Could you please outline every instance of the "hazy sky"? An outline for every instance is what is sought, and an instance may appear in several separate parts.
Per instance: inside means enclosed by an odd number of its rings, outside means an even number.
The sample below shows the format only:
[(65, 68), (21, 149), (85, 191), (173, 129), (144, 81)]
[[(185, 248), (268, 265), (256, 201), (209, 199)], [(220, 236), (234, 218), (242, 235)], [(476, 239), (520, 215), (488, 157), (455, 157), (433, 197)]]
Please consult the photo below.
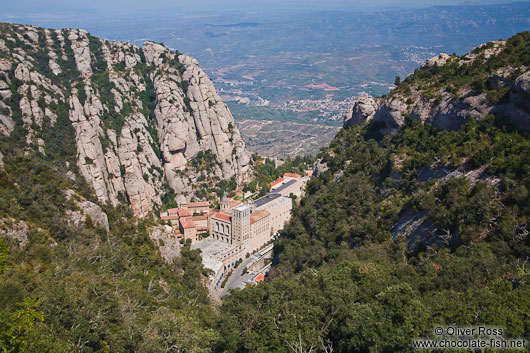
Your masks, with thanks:
[(167, 10), (187, 12), (200, 11), (217, 12), (242, 10), (247, 11), (284, 9), (305, 11), (324, 10), (333, 10), (391, 8), (424, 7), (435, 5), (453, 5), (465, 2), (478, 4), (510, 2), (502, 0), (474, 0), (470, 1), (460, 0), (372, 0), (368, 1), (354, 0), (140, 0), (18, 0), (2, 0), (2, 5), (0, 9), (0, 14), (22, 16), (40, 13), (57, 14), (81, 14), (85, 12), (89, 14), (107, 15), (111, 16), (123, 14), (141, 13), (145, 11), (154, 12)]

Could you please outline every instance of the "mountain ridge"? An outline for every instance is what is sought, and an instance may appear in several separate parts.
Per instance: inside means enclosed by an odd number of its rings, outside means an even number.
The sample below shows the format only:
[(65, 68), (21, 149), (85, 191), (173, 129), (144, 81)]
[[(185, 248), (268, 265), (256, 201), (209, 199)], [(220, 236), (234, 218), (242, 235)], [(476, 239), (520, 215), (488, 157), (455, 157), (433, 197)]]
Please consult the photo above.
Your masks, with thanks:
[[(312, 178), (307, 185), (305, 197), (294, 208), (291, 220), (275, 242), (273, 265), (264, 284), (233, 292), (224, 302), (221, 311), (219, 351), (251, 351), (386, 352), (412, 352), (414, 341), (423, 338), (437, 342), (446, 338), (433, 333), (433, 328), (442, 326), (473, 327), (484, 325), (503, 328), (506, 337), (523, 340), (529, 333), (530, 273), (526, 265), (530, 256), (529, 218), (530, 158), (530, 132), (515, 125), (527, 128), (529, 119), (520, 120), (508, 110), (495, 108), (512, 104), (528, 113), (528, 107), (515, 98), (528, 93), (527, 79), (530, 66), (530, 32), (523, 32), (507, 40), (500, 51), (486, 59), (486, 51), (495, 52), (495, 43), (485, 44), (468, 55), (477, 58), (472, 63), (459, 66), (457, 62), (465, 57), (443, 56), (449, 65), (435, 64), (419, 69), (401, 83), (386, 97), (361, 99), (350, 111), (349, 123), (319, 155)], [(478, 109), (483, 105), (456, 105), (470, 97), (478, 102), (487, 102), (485, 110)], [(503, 68), (509, 73), (497, 80), (489, 79)], [(409, 116), (417, 106), (424, 107), (423, 115)], [(437, 117), (439, 107), (457, 107)]]
[(378, 98), (362, 97), (346, 113), (343, 124), (345, 128), (371, 121), (384, 124), (383, 133), (389, 133), (405, 125), (407, 119), (430, 123), (443, 130), (457, 130), (471, 118), (479, 120), (489, 114), (503, 114), (521, 129), (530, 129), (530, 108), (527, 102), (530, 98), (530, 76), (527, 71), (530, 57), (526, 44), (530, 36), (529, 32), (523, 32), (505, 41), (489, 42), (475, 48), (468, 54), (460, 56), (442, 53), (428, 60), (418, 69), (404, 80), (396, 79), (397, 87), (387, 95)]
[[(91, 36), (84, 30), (48, 30), (31, 26), (2, 24), (0, 45), (2, 78), (0, 90), (2, 97), (0, 121), (0, 130), (7, 138), (15, 129), (18, 137), (23, 138), (28, 147), (45, 154), (51, 147), (42, 132), (44, 124), (52, 130), (58, 118), (58, 111), (66, 114), (75, 131), (77, 158), (69, 160), (65, 167), (70, 173), (82, 175), (93, 188), (99, 200), (114, 205), (127, 199), (136, 215), (146, 216), (153, 207), (161, 205), (161, 196), (173, 190), (179, 202), (194, 198), (194, 187), (201, 176), (205, 186), (213, 186), (220, 180), (234, 178), (239, 184), (248, 182), (252, 171), (250, 153), (246, 148), (228, 108), (217, 94), (211, 81), (193, 58), (170, 50), (157, 43), (147, 42), (141, 48), (125, 43), (105, 41)], [(215, 161), (210, 170), (194, 170), (189, 164), (200, 152), (213, 154)], [(74, 162), (78, 171), (71, 170)]]

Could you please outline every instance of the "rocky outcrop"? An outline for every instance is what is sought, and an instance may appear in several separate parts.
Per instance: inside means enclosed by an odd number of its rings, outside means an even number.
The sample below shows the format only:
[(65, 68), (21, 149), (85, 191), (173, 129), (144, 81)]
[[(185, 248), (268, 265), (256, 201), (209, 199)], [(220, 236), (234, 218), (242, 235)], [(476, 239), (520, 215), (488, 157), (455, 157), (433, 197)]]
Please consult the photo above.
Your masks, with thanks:
[(378, 122), (384, 123), (386, 132), (390, 132), (401, 126), (405, 124), (405, 118), (408, 112), (408, 106), (404, 100), (400, 97), (394, 97), (390, 99), (383, 102), (380, 107), (375, 114), (373, 121)]
[[(514, 67), (506, 66), (493, 73), (487, 78), (486, 83), (489, 90), (510, 89), (509, 101), (492, 102), (485, 93), (476, 90), (470, 85), (460, 88), (457, 93), (446, 87), (425, 95), (425, 90), (420, 83), (409, 84), (406, 89), (396, 88), (387, 96), (376, 99), (364, 97), (355, 102), (346, 115), (344, 121), (344, 128), (362, 124), (370, 120), (384, 124), (381, 133), (387, 134), (394, 131), (406, 123), (407, 118), (414, 119), (429, 123), (442, 130), (457, 130), (470, 119), (479, 120), (489, 114), (501, 113), (507, 116), (521, 129), (530, 129), (530, 83), (530, 72), (524, 73), (517, 78), (514, 85), (510, 87), (510, 78), (516, 71)], [(441, 54), (429, 59), (421, 66), (420, 71), (428, 70), (436, 66), (455, 64), (460, 66), (472, 64), (476, 60), (485, 61), (500, 53), (506, 45), (506, 41), (496, 41), (477, 48), (467, 55), (462, 57), (450, 56), (446, 54)], [(523, 67), (523, 72), (529, 69)], [(429, 85), (429, 81), (422, 84)]]
[(104, 228), (108, 233), (109, 229), (109, 224), (107, 214), (103, 212), (101, 208), (96, 204), (87, 200), (82, 199), (81, 197), (72, 190), (68, 190), (65, 192), (67, 200), (73, 200), (76, 206), (77, 210), (66, 209), (66, 218), (69, 225), (79, 229), (86, 227), (88, 218), (92, 221), (94, 225)]
[[(170, 185), (174, 189), (180, 191), (182, 200), (185, 193), (191, 193), (193, 184), (201, 174), (188, 173), (184, 178), (181, 173), (187, 168), (189, 162), (200, 151), (209, 151), (217, 156), (218, 163), (210, 172), (220, 178), (228, 178), (235, 177), (238, 182), (244, 183), (249, 181), (250, 171), (250, 154), (246, 148), (229, 110), (216, 92), (212, 82), (200, 67), (195, 59), (185, 55), (179, 55), (178, 60), (183, 64), (183, 73), (181, 77), (174, 77), (162, 75), (154, 77), (154, 85), (157, 96), (157, 104), (155, 110), (165, 174)], [(148, 62), (158, 63), (161, 54), (160, 45), (153, 43), (146, 43), (143, 48), (144, 54)], [(184, 82), (187, 87), (187, 91), (184, 96), (180, 87)]]
[[(66, 111), (76, 136), (77, 164), (69, 167), (68, 173), (82, 175), (90, 185), (101, 202), (116, 205), (120, 200), (129, 202), (135, 215), (144, 217), (157, 205), (161, 204), (161, 196), (169, 190), (167, 186), (175, 191), (180, 201), (194, 198), (194, 186), (204, 172), (216, 180), (235, 178), (239, 184), (248, 182), (251, 174), (251, 154), (246, 148), (230, 112), (215, 90), (213, 84), (194, 58), (174, 52), (157, 43), (147, 42), (140, 48), (126, 43), (110, 42), (94, 37), (82, 30), (50, 30), (29, 26), (3, 24), (0, 28), (2, 42), (0, 48), (0, 133), (6, 136), (14, 132), (16, 124), (21, 124), (25, 133), (25, 142), (45, 155), (50, 147), (39, 131), (54, 127), (60, 113)], [(191, 169), (191, 164), (200, 152), (212, 154), (216, 160), (213, 167), (207, 170)], [(13, 95), (17, 99), (14, 112), (12, 99)]]
[(513, 122), (521, 129), (530, 130), (530, 71), (516, 78), (515, 84), (511, 90), (510, 95), (510, 102), (506, 108), (506, 114), (511, 117)]
[[(471, 118), (479, 120), (486, 115), (499, 111), (499, 107), (492, 103), (487, 99), (485, 94), (477, 94), (472, 91), (466, 91), (463, 96), (458, 99), (449, 94), (441, 93), (438, 100), (427, 100), (422, 98), (419, 92), (415, 92), (408, 97), (398, 94), (393, 95), (389, 98), (376, 100), (371, 99), (370, 103), (362, 108), (358, 103), (354, 104), (353, 111), (361, 112), (353, 115), (353, 117), (345, 122), (344, 127), (347, 128), (354, 125), (358, 125), (370, 120), (384, 124), (384, 128), (381, 131), (386, 134), (394, 131), (405, 124), (408, 117), (430, 123), (442, 130), (457, 130)], [(367, 114), (363, 112), (371, 112), (373, 109), (378, 109), (373, 113)]]
[(418, 212), (413, 209), (405, 211), (392, 230), (392, 236), (394, 239), (401, 236), (406, 238), (410, 250), (414, 250), (418, 245), (423, 244), (428, 246), (436, 244), (446, 246), (449, 242), (451, 238), (450, 235), (444, 236), (440, 236), (437, 232), (438, 230), (435, 224), (428, 218), (428, 214), (425, 212)]
[(441, 66), (446, 64), (450, 57), (448, 54), (444, 53), (440, 53), (440, 54), (428, 59), (421, 65), (421, 69), (426, 69), (435, 66)]
[(495, 186), (501, 182), (499, 178), (486, 172), (486, 166), (474, 169), (470, 168), (467, 164), (464, 164), (455, 169), (451, 169), (445, 168), (435, 169), (425, 166), (418, 169), (418, 181), (423, 182), (431, 180), (436, 180), (440, 182), (445, 182), (452, 178), (464, 178), (469, 179), (470, 185), (474, 186), (479, 181), (484, 182), (491, 186)]
[(360, 97), (354, 104), (347, 112), (344, 118), (343, 124), (344, 128), (348, 128), (355, 125), (360, 125), (372, 119), (379, 107), (378, 102), (371, 97)]
[(0, 220), (0, 237), (3, 236), (16, 241), (19, 247), (20, 248), (24, 247), (28, 241), (28, 237), (29, 229), (27, 223), (21, 220), (16, 220), (12, 218), (5, 218)]
[[(159, 204), (163, 178), (162, 163), (153, 149), (154, 142), (147, 129), (148, 125), (147, 121), (141, 113), (131, 114), (127, 119), (122, 129), (118, 147), (118, 159), (109, 151), (107, 154), (107, 164), (112, 172), (112, 181), (116, 188), (120, 188), (123, 181), (123, 189), (127, 190), (127, 194), (133, 211), (137, 214), (147, 214), (151, 209), (153, 204)], [(118, 160), (123, 168), (124, 174), (120, 179), (121, 173), (118, 163)]]
[(329, 167), (328, 167), (326, 162), (321, 159), (318, 159), (314, 162), (313, 167), (313, 172), (312, 177), (317, 177), (329, 170)]
[(153, 227), (150, 233), (150, 238), (159, 249), (161, 255), (164, 260), (168, 263), (174, 263), (176, 259), (180, 258), (180, 248), (181, 246), (178, 239), (174, 234), (170, 226), (157, 226)]

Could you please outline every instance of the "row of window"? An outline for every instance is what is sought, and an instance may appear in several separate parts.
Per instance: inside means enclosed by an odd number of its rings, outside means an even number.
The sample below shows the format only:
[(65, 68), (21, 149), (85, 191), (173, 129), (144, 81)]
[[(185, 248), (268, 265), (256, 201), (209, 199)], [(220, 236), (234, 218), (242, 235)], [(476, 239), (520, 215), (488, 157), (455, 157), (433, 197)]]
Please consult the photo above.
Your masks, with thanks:
[(230, 234), (230, 227), (229, 225), (221, 224), (218, 222), (216, 222), (215, 225), (215, 231), (226, 234)]

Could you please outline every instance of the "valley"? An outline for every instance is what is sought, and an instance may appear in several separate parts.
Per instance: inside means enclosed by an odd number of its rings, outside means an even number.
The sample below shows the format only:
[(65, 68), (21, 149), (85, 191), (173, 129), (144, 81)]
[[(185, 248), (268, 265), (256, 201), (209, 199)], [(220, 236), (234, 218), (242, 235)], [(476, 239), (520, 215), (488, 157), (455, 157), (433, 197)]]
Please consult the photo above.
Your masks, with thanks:
[[(230, 104), (231, 109), (241, 111), (234, 114), (237, 120), (254, 119), (256, 115), (265, 115), (261, 120), (284, 120), (325, 125), (341, 124), (343, 115), (354, 99), (362, 95), (379, 96), (390, 92), (396, 76), (405, 77), (425, 60), (441, 52), (462, 54), (482, 43), (511, 35), (527, 29), (530, 18), (530, 4), (522, 2), (486, 5), (437, 6), (425, 8), (384, 10), (348, 8), (338, 11), (254, 11), (242, 9), (236, 12), (225, 12), (221, 9), (196, 13), (173, 10), (154, 16), (150, 14), (107, 17), (103, 14), (90, 13), (86, 16), (52, 16), (34, 14), (29, 18), (11, 16), (0, 19), (22, 23), (29, 22), (47, 27), (66, 27), (83, 28), (100, 37), (140, 45), (147, 39), (159, 42), (197, 58), (201, 66), (211, 77), (221, 98)], [(324, 147), (329, 140), (326, 134), (317, 144)], [(287, 145), (277, 147), (287, 151), (291, 142)], [(256, 145), (255, 152), (264, 151)]]
[[(414, 342), (444, 342), (440, 326), (467, 333), (480, 325), (496, 329), (475, 340), (528, 343), (530, 322), (530, 2), (508, 4), (447, 6), (355, 11), (252, 11), (246, 7), (234, 13), (216, 8), (180, 17), (166, 10), (134, 17), (90, 12), (45, 16), (26, 10), (22, 18), (8, 15), (9, 21), (32, 22), (32, 26), (0, 22), (0, 351), (7, 353), (134, 353), (221, 353), (242, 352), (314, 353), (413, 352)], [(458, 344), (471, 337), (453, 337)], [(181, 51), (198, 53), (199, 60)], [(155, 0), (146, 6), (165, 5)]]
[(264, 156), (274, 157), (283, 159), (288, 158), (293, 158), (299, 155), (317, 155), (322, 145), (329, 144), (341, 127), (333, 126), (327, 126), (312, 124), (304, 124), (286, 121), (254, 120), (237, 120), (237, 125), (242, 132), (242, 136), (249, 149)]

